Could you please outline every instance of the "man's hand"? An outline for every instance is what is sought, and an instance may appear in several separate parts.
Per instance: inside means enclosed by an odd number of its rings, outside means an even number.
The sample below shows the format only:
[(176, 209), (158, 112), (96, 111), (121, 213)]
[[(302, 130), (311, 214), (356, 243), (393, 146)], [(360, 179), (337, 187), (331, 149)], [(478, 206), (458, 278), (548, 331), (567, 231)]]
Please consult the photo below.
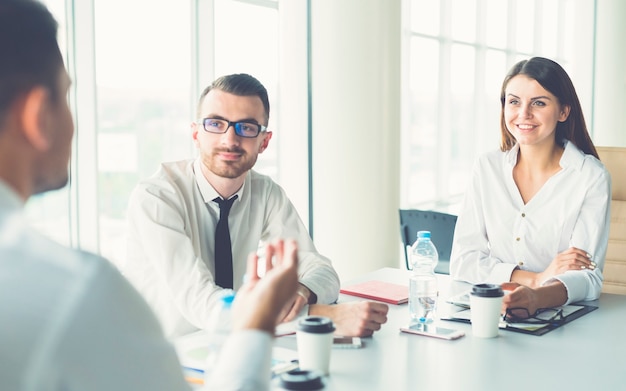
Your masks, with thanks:
[(272, 244), (268, 244), (266, 248), (266, 258), (265, 274), (263, 278), (259, 278), (257, 269), (258, 257), (255, 253), (251, 253), (248, 258), (247, 269), (247, 281), (238, 291), (233, 306), (233, 330), (250, 329), (258, 329), (266, 331), (273, 335), (277, 319), (282, 308), (290, 302), (296, 294), (298, 283), (297, 271), (298, 267), (297, 252), (297, 243), (292, 240), (285, 241), (279, 240)]
[(278, 319), (278, 323), (284, 322), (288, 322), (294, 320), (298, 315), (304, 306), (308, 304), (310, 300), (311, 295), (314, 295), (307, 287), (300, 283), (298, 286), (296, 293), (286, 305), (282, 309), (279, 315)]
[(358, 302), (350, 302), (332, 305), (327, 305), (315, 304), (310, 306), (309, 313), (311, 315), (325, 316), (331, 318), (336, 328), (335, 335), (359, 337), (371, 336), (374, 332), (380, 329), (382, 324), (386, 323), (387, 320), (388, 306), (383, 303), (368, 301), (360, 301)]

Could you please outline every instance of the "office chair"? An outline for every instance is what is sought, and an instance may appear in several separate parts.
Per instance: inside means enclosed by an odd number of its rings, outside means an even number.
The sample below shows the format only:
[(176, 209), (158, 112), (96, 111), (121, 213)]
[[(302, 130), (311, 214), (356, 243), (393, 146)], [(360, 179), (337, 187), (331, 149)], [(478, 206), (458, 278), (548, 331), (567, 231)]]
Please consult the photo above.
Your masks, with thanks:
[(409, 258), (409, 247), (415, 242), (416, 238), (417, 232), (421, 230), (426, 230), (431, 232), (431, 239), (437, 248), (439, 259), (438, 263), (435, 269), (435, 273), (449, 274), (449, 265), (455, 227), (457, 216), (439, 212), (409, 209), (407, 210), (399, 209), (400, 221), (401, 237), (404, 248), (405, 260), (407, 269), (411, 270)]
[(626, 148), (622, 147), (600, 147), (596, 147), (601, 160), (611, 175), (612, 183), (612, 193), (610, 215), (610, 226), (608, 244), (603, 272), (604, 279), (602, 292), (607, 293), (626, 294), (626, 178), (623, 173), (626, 172)]

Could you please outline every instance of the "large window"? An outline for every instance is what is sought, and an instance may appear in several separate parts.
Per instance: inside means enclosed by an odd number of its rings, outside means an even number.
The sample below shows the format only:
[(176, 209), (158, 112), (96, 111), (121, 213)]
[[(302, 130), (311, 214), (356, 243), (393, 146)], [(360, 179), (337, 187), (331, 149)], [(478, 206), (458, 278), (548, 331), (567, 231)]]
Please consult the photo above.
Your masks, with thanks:
[[(254, 75), (268, 88), (272, 109), (269, 128), (276, 133), (269, 147), (259, 158), (256, 169), (273, 177), (286, 188), (305, 220), (307, 213), (306, 165), (307, 115), (307, 19), (305, 2), (262, 0), (167, 0), (159, 2), (147, 0), (45, 0), (61, 24), (60, 38), (74, 82), (70, 99), (77, 124), (71, 168), (71, 187), (34, 198), (28, 205), (27, 212), (45, 232), (64, 243), (99, 252), (115, 260), (124, 256), (126, 202), (135, 184), (156, 171), (160, 162), (195, 156), (189, 125), (194, 119), (198, 93), (217, 76), (241, 71)], [(536, 55), (551, 57), (563, 65), (573, 79), (590, 124), (592, 94), (594, 18), (595, 0), (403, 0), (408, 7), (406, 58), (406, 86), (402, 143), (401, 206), (440, 210), (456, 213), (475, 159), (484, 152), (499, 147), (499, 91), (502, 78), (513, 62)], [(290, 98), (283, 100), (281, 109), (280, 93)]]
[[(192, 14), (191, 2), (170, 1), (158, 2), (147, 0), (96, 0), (96, 57), (98, 104), (98, 180), (100, 252), (109, 259), (121, 259), (125, 253), (125, 220), (127, 200), (136, 183), (154, 173), (161, 162), (190, 158), (196, 155), (192, 142), (190, 123), (195, 120), (197, 93), (207, 85), (192, 85), (200, 82), (192, 77), (192, 62), (199, 54), (191, 51), (206, 51), (213, 47), (213, 52), (201, 54), (213, 59), (214, 74), (207, 77), (211, 80), (226, 73), (245, 72), (255, 75), (267, 86), (272, 98), (277, 82), (277, 64), (276, 6), (268, 3), (270, 7), (230, 0), (214, 0), (213, 10), (197, 18), (202, 25), (195, 31), (189, 27)], [(259, 166), (276, 175), (276, 157), (271, 148), (259, 160)], [(205, 36), (201, 35), (207, 25), (213, 26), (212, 34)], [(150, 9), (150, 18), (143, 18), (146, 9)], [(121, 8), (126, 9), (122, 18), (117, 11)]]
[(403, 173), (402, 206), (441, 210), (456, 213), (475, 159), (481, 154), (499, 147), (499, 94), (502, 81), (509, 67), (519, 60), (535, 56), (549, 57), (560, 63), (569, 73), (575, 84), (588, 121), (590, 124), (593, 47), (594, 2), (583, 0), (554, 0), (550, 1), (530, 0), (410, 0), (410, 37), (408, 46), (410, 62), (408, 74), (410, 93), (406, 106), (408, 127), (403, 134)]
[[(198, 94), (214, 78), (227, 73), (244, 72), (254, 75), (268, 88), (272, 102), (272, 119), (277, 116), (278, 54), (277, 1), (196, 0), (188, 1), (169, 0), (158, 2), (147, 0), (86, 0), (79, 2), (67, 2), (63, 0), (45, 0), (60, 25), (59, 38), (70, 75), (74, 80), (70, 97), (76, 128), (70, 173), (70, 185), (61, 190), (34, 197), (27, 205), (27, 213), (40, 230), (62, 243), (97, 252), (114, 261), (122, 259), (125, 253), (125, 223), (127, 200), (137, 181), (153, 174), (161, 162), (195, 157), (190, 125), (194, 121)], [(277, 144), (260, 156), (256, 169), (273, 176), (278, 177)]]
[[(191, 89), (191, 58), (190, 3), (177, 1), (123, 0), (95, 0), (95, 39), (97, 110), (97, 171), (99, 240), (101, 253), (109, 259), (119, 259), (125, 255), (125, 218), (127, 201), (131, 191), (140, 179), (148, 177), (156, 171), (160, 162), (182, 159), (193, 156), (190, 125), (194, 118), (190, 103)], [(144, 16), (149, 9), (149, 17)]]

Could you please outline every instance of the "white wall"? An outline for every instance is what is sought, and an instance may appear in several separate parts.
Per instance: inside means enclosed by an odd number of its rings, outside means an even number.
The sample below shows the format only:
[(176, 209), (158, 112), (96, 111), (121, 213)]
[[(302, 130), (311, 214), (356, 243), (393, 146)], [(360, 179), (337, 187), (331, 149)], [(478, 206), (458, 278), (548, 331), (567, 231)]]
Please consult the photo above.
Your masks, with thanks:
[(626, 147), (626, 23), (626, 1), (620, 0), (597, 0), (597, 20), (595, 70), (594, 109), (592, 129), (594, 144), (602, 146), (617, 146)]
[(398, 265), (399, 219), (400, 83), (401, 0), (326, 0), (311, 2), (312, 42), (312, 143), (314, 240), (320, 252), (330, 257), (343, 281), (381, 267)]
[(309, 215), (305, 212), (309, 211), (308, 144), (308, 71), (307, 0), (289, 0), (280, 2), (279, 13), (279, 51), (280, 61), (278, 95), (279, 110), (272, 110), (279, 113), (277, 127), (272, 143), (279, 148), (279, 182), (286, 192), (298, 211), (305, 226), (309, 226)]

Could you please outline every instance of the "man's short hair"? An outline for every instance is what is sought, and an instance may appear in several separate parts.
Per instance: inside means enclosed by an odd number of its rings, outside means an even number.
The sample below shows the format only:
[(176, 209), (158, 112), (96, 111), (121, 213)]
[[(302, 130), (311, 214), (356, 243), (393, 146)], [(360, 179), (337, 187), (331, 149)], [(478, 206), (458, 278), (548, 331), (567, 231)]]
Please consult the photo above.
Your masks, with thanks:
[(19, 96), (26, 93), (36, 86), (43, 86), (48, 89), (52, 100), (58, 96), (58, 79), (60, 67), (63, 66), (63, 59), (58, 46), (57, 39), (58, 24), (52, 15), (43, 4), (33, 0), (0, 0), (0, 124), (4, 121), (8, 109)]
[(204, 90), (201, 94), (198, 102), (197, 115), (199, 118), (202, 103), (205, 97), (211, 90), (215, 89), (235, 95), (240, 96), (258, 96), (261, 100), (264, 107), (266, 119), (267, 121), (269, 118), (270, 108), (267, 90), (259, 80), (248, 74), (241, 73), (239, 74), (233, 74), (220, 77), (207, 87)]

